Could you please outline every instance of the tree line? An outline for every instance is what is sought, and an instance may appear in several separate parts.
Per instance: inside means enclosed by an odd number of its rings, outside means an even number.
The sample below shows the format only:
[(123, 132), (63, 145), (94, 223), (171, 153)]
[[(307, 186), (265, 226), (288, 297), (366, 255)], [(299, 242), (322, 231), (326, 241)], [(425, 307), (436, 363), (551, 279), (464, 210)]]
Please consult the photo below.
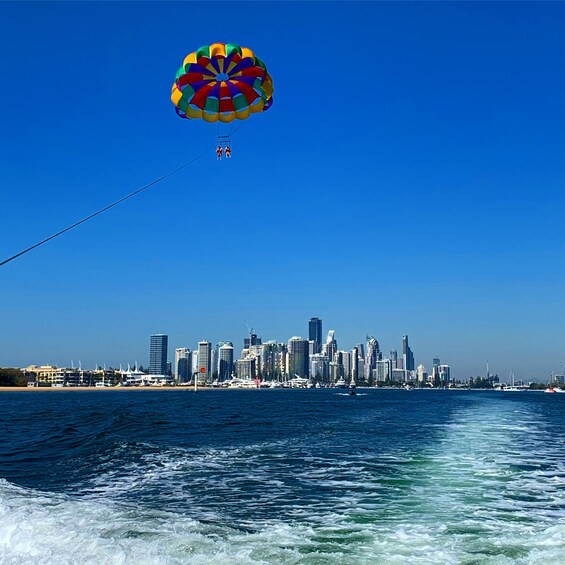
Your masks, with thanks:
[(17, 387), (22, 386), (27, 386), (27, 379), (24, 374), (20, 369), (16, 368), (0, 368), (0, 386), (10, 387), (11, 386)]

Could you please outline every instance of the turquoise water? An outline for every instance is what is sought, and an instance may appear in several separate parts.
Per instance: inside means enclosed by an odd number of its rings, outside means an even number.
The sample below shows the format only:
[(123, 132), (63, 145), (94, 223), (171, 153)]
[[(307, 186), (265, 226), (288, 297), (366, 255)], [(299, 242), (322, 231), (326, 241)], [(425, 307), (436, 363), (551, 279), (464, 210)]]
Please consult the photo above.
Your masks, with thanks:
[(564, 563), (565, 547), (565, 395), (461, 391), (420, 391), (362, 390), (356, 398), (331, 390), (193, 391), (104, 391), (0, 394), (0, 421), (6, 437), (0, 444), (0, 563), (290, 563), (295, 564), (430, 563)]

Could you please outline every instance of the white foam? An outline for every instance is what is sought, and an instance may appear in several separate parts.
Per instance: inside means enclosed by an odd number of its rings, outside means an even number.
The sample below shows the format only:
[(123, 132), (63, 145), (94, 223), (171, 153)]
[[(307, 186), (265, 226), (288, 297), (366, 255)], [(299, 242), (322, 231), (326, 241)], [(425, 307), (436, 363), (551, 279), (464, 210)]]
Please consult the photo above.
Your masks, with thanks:
[[(20, 488), (0, 480), (0, 563), (5, 564), (146, 564), (234, 564), (241, 563), (344, 564), (457, 564), (461, 563), (512, 564), (562, 563), (565, 547), (565, 446), (552, 440), (541, 416), (532, 408), (515, 412), (513, 402), (502, 400), (495, 403), (466, 403), (446, 426), (437, 426), (438, 441), (423, 443), (421, 449), (392, 448), (385, 453), (350, 453), (345, 460), (330, 450), (308, 452), (308, 446), (293, 441), (260, 443), (239, 448), (196, 450), (147, 447), (147, 451), (121, 469), (109, 461), (96, 478), (72, 496), (46, 493)], [(288, 464), (287, 458), (302, 459), (302, 465)]]

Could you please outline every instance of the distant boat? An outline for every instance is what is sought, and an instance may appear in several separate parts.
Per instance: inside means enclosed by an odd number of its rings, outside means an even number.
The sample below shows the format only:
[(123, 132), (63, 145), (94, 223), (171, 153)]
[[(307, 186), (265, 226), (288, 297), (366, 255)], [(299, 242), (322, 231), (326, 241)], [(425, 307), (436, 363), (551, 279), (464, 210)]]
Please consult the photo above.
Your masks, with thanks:
[(291, 388), (307, 388), (310, 381), (306, 378), (300, 377), (297, 375), (295, 375), (295, 378), (289, 380), (288, 382)]
[(337, 388), (346, 388), (347, 386), (346, 381), (342, 378), (341, 378), (335, 382), (334, 387)]
[(257, 388), (255, 381), (251, 379), (233, 378), (228, 382), (227, 388), (249, 389), (253, 389)]

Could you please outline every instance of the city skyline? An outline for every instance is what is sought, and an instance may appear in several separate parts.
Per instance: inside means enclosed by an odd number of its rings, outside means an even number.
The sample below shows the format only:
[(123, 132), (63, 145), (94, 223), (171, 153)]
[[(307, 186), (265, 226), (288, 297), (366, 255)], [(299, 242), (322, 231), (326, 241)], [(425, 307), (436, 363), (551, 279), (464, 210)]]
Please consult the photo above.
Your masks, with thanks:
[[(308, 340), (312, 320), (316, 320), (325, 327), (329, 328), (322, 337), (322, 347), (330, 333), (339, 338), (339, 347), (335, 350), (345, 350), (349, 351), (358, 346), (365, 348), (373, 336), (359, 331), (359, 338), (343, 339), (339, 330), (335, 330), (321, 318), (315, 317), (306, 320), (302, 333), (296, 332), (280, 337), (256, 330), (251, 334), (242, 332), (238, 339), (226, 340), (225, 332), (217, 331), (218, 339), (205, 339), (198, 337), (200, 332), (192, 332), (193, 337), (188, 339), (176, 338), (172, 340), (170, 334), (160, 333), (150, 335), (150, 349), (137, 344), (132, 355), (108, 358), (101, 354), (89, 352), (84, 355), (71, 353), (67, 358), (60, 356), (55, 359), (49, 355), (43, 359), (35, 359), (39, 355), (23, 356), (23, 363), (9, 364), (0, 362), (0, 366), (21, 368), (31, 365), (51, 365), (61, 367), (81, 366), (85, 368), (94, 368), (100, 366), (111, 366), (115, 368), (122, 366), (143, 366), (153, 374), (163, 374), (167, 371), (152, 370), (151, 350), (159, 351), (153, 363), (161, 367), (164, 359), (162, 354), (163, 343), (159, 340), (163, 339), (167, 353), (166, 358), (168, 363), (172, 365), (172, 361), (177, 359), (177, 351), (198, 352), (200, 345), (210, 349), (211, 356), (225, 344), (230, 344), (233, 367), (240, 358), (240, 352), (252, 341), (286, 343), (293, 337)], [(483, 359), (474, 358), (469, 364), (477, 367), (476, 372), (463, 372), (456, 362), (451, 361), (452, 377), (464, 379), (486, 375), (490, 367), (490, 373), (498, 375), (503, 382), (509, 381), (512, 373), (517, 379), (545, 382), (550, 374), (564, 374), (564, 364), (554, 367), (546, 374), (542, 372), (528, 373), (510, 367), (507, 371), (500, 367), (495, 354)], [(440, 345), (423, 353), (414, 355), (412, 347), (408, 346), (408, 334), (401, 331), (399, 335), (391, 337), (390, 332), (382, 332), (386, 339), (378, 339), (387, 360), (395, 354), (402, 363), (406, 363), (405, 344), (409, 353), (411, 371), (415, 371), (418, 365), (423, 364), (429, 371), (435, 365), (436, 357), (451, 359), (449, 351)], [(205, 362), (205, 378), (210, 377), (213, 360)], [(417, 347), (423, 340), (415, 336)], [(117, 350), (124, 351), (118, 342)], [(244, 320), (242, 326), (249, 328)], [(473, 359), (470, 351), (469, 359)], [(413, 343), (414, 337), (409, 340)]]
[[(463, 378), (484, 373), (487, 360), (501, 378), (544, 379), (565, 364), (565, 309), (560, 281), (564, 274), (565, 236), (562, 231), (565, 129), (562, 96), (565, 78), (560, 54), (565, 50), (565, 3), (266, 3), (260, 11), (245, 9), (238, 3), (222, 3), (222, 20), (211, 23), (206, 3), (67, 3), (25, 4), (0, 2), (0, 55), (6, 87), (0, 93), (4, 113), (0, 146), (4, 157), (0, 177), (3, 211), (0, 262), (200, 155), (201, 159), (167, 180), (3, 267), (0, 279), (0, 365), (94, 363), (147, 362), (147, 336), (166, 331), (173, 346), (229, 339), (237, 343), (246, 335), (244, 319), (261, 335), (279, 341), (309, 334), (305, 323), (314, 312), (348, 349), (375, 334), (386, 352), (392, 347), (402, 354), (397, 336), (409, 335), (416, 359), (446, 358)], [(274, 82), (274, 103), (269, 112), (234, 125), (231, 160), (216, 161), (216, 126), (177, 118), (169, 93), (180, 60), (196, 48), (214, 41), (233, 41), (253, 49), (266, 63)], [(339, 97), (327, 82), (337, 68), (351, 71), (351, 46), (366, 68), (361, 93), (355, 84), (339, 83)], [(28, 84), (30, 68), (42, 107), (32, 107), (18, 85)], [(143, 81), (142, 96), (131, 85), (132, 68), (139, 68)], [(181, 21), (200, 21), (188, 34)]]
[[(91, 369), (103, 367), (124, 368), (144, 367), (149, 374), (159, 375), (170, 374), (185, 382), (198, 373), (202, 385), (216, 377), (223, 381), (236, 374), (249, 378), (260, 375), (264, 369), (254, 357), (253, 351), (269, 344), (282, 345), (290, 355), (283, 373), (288, 376), (312, 377), (318, 374), (319, 363), (324, 359), (327, 367), (319, 373), (330, 382), (334, 382), (344, 375), (357, 381), (369, 381), (384, 371), (393, 376), (395, 370), (404, 370), (403, 379), (418, 378), (439, 375), (443, 366), (447, 372), (447, 378), (463, 382), (478, 377), (496, 376), (502, 382), (510, 382), (511, 378), (500, 372), (486, 361), (482, 371), (469, 375), (464, 375), (443, 355), (427, 358), (415, 357), (406, 334), (399, 340), (400, 348), (390, 344), (382, 346), (374, 335), (366, 335), (366, 341), (361, 341), (351, 347), (337, 341), (337, 330), (329, 329), (319, 352), (316, 347), (316, 341), (300, 336), (294, 336), (281, 340), (269, 338), (265, 339), (247, 326), (249, 333), (243, 336), (240, 345), (233, 341), (220, 341), (198, 340), (196, 344), (188, 343), (181, 345), (170, 342), (168, 334), (151, 334), (147, 364), (139, 359), (111, 363), (95, 364)], [(70, 368), (76, 365), (85, 369), (90, 368), (79, 359), (78, 364), (35, 362), (23, 364), (19, 367), (50, 365)], [(532, 375), (518, 380), (537, 382), (545, 382), (550, 375)], [(311, 334), (313, 319), (319, 329), (324, 321), (317, 317), (308, 319), (307, 330)], [(345, 367), (339, 375), (332, 367), (338, 360)], [(276, 372), (272, 366), (268, 373), (271, 377)], [(562, 368), (550, 374), (563, 374)], [(342, 354), (349, 357), (342, 360)]]

